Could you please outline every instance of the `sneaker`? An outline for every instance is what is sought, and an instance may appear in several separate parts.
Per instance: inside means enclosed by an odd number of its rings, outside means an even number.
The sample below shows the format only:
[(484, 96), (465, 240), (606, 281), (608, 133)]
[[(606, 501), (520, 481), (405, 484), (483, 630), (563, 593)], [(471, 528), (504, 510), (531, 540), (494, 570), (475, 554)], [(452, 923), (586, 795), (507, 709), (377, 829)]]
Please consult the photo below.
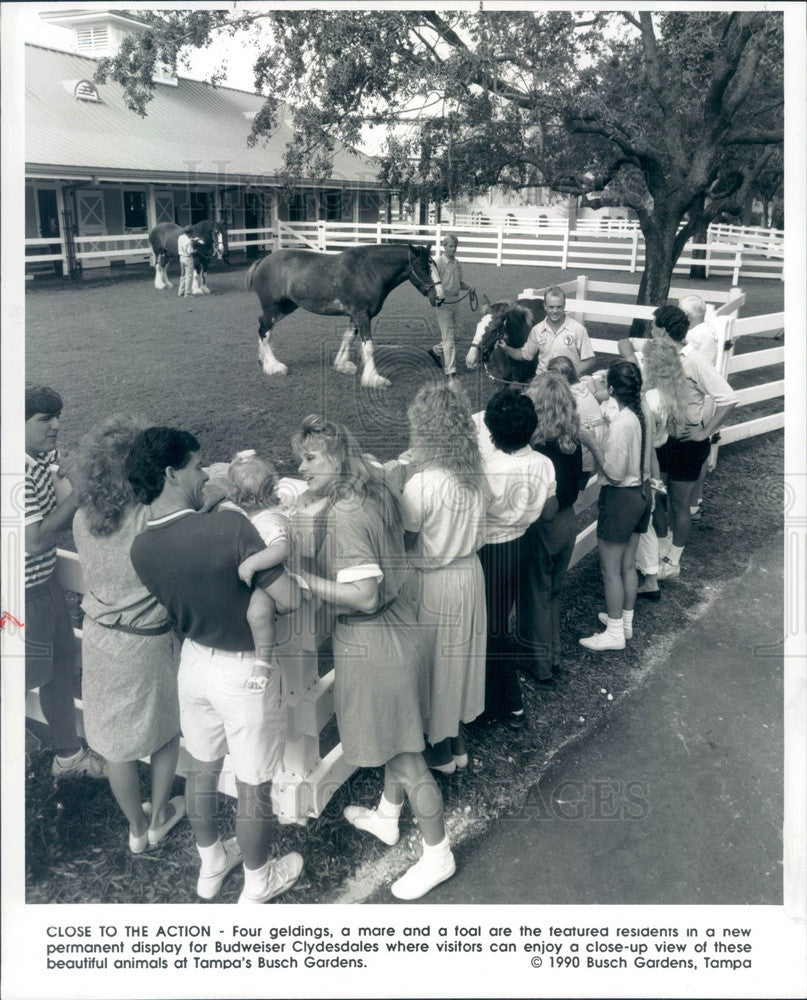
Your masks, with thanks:
[(303, 858), (299, 853), (291, 852), (278, 859), (269, 863), (264, 888), (259, 896), (252, 896), (243, 890), (238, 900), (239, 904), (260, 904), (264, 903), (288, 890), (296, 882), (303, 870)]
[(606, 632), (602, 632), (579, 640), (580, 645), (592, 651), (619, 650), (625, 649), (625, 638), (611, 636)]
[(442, 371), (444, 367), (443, 360), (441, 356), (437, 351), (430, 347), (427, 352), (428, 355), (437, 367)]
[(185, 803), (183, 795), (173, 797), (169, 801), (169, 805), (173, 807), (173, 812), (170, 818), (160, 826), (156, 828), (149, 828), (147, 832), (148, 842), (151, 847), (156, 847), (163, 841), (171, 830), (178, 824), (185, 814)]
[(73, 756), (64, 760), (54, 755), (51, 771), (53, 777), (57, 780), (69, 778), (87, 777), (98, 780), (104, 779), (107, 775), (107, 766), (105, 760), (92, 750), (87, 747)]
[(212, 900), (219, 892), (226, 877), (242, 860), (241, 850), (235, 837), (222, 842), (226, 857), (224, 865), (220, 871), (211, 875), (204, 875), (200, 873), (197, 883), (196, 893), (201, 899)]
[(344, 808), (343, 815), (347, 822), (358, 829), (372, 834), (389, 846), (393, 846), (398, 842), (400, 835), (398, 818), (382, 816), (378, 814), (378, 810), (356, 805), (351, 805)]
[(672, 563), (666, 556), (661, 562), (657, 578), (659, 580), (672, 579), (678, 577), (680, 574), (680, 566)]
[[(633, 638), (633, 631), (632, 627), (628, 628), (623, 625), (624, 637), (627, 642)], [(607, 626), (609, 618), (606, 612), (599, 612), (598, 617), (599, 621), (604, 625)]]
[(391, 889), (392, 895), (401, 900), (412, 900), (420, 898), (426, 894), (432, 889), (452, 876), (456, 870), (456, 864), (452, 851), (448, 848), (436, 856), (427, 853), (400, 878), (392, 884)]
[(504, 719), (506, 726), (512, 731), (520, 731), (526, 727), (526, 715), (523, 709), (520, 710), (509, 712)]

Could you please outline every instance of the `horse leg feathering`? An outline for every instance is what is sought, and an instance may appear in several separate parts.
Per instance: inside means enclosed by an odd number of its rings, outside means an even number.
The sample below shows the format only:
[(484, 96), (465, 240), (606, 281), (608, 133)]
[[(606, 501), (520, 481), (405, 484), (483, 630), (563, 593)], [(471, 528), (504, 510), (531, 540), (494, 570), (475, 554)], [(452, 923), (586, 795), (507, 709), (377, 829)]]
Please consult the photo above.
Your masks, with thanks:
[(334, 369), (342, 374), (355, 375), (358, 369), (356, 365), (350, 359), (351, 348), (358, 330), (355, 326), (351, 326), (343, 335), (341, 343), (333, 362)]
[(368, 336), (362, 343), (361, 351), (362, 349), (363, 370), (361, 378), (361, 385), (365, 388), (387, 388), (392, 384), (389, 380), (379, 374), (375, 368), (374, 355), (374, 345), (372, 339)]
[(262, 315), (259, 320), (259, 357), (264, 373), (268, 375), (285, 375), (289, 372), (287, 366), (278, 360), (274, 354), (270, 345), (271, 329), (271, 324), (267, 324)]

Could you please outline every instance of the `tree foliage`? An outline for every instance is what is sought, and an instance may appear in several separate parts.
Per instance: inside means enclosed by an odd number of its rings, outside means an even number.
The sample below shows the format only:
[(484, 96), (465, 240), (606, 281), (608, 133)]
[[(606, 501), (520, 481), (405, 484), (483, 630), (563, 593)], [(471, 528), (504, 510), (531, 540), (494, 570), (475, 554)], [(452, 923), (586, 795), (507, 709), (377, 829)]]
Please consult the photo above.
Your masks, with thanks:
[(269, 12), (189, 11), (137, 13), (151, 28), (143, 37), (128, 39), (117, 57), (99, 66), (99, 79), (111, 76), (123, 84), (131, 108), (146, 114), (155, 62), (177, 64), (190, 47), (210, 47), (220, 34), (264, 30), (255, 69), (255, 88), (268, 99), (253, 125), (251, 141), (258, 142), (276, 127), (281, 100), (293, 110), (295, 135), (287, 156), (290, 173), (299, 177), (324, 176), (336, 141), (358, 147), (367, 125), (389, 130), (382, 162), (383, 178), (414, 196), (444, 198), (499, 182), (517, 187), (543, 182), (594, 207), (621, 203), (635, 210), (645, 237), (647, 260), (640, 301), (662, 300), (666, 294), (673, 267), (687, 239), (717, 217), (738, 210), (783, 140), (782, 13), (761, 11), (577, 13), (569, 10), (452, 12), (424, 9), (367, 11), (282, 9)]

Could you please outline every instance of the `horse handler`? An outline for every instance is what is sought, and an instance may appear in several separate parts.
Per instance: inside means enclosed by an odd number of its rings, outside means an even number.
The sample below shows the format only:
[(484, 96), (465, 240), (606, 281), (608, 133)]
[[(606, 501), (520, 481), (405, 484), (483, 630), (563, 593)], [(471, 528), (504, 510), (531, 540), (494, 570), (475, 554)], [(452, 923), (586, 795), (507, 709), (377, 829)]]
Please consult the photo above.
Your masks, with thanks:
[(438, 367), (444, 370), (447, 377), (456, 376), (456, 355), (455, 342), (462, 329), (460, 307), (463, 291), (469, 294), (476, 292), (474, 288), (464, 283), (461, 265), (456, 259), (458, 240), (454, 234), (448, 234), (443, 241), (444, 251), (436, 261), (436, 265), (443, 288), (445, 300), (437, 306), (437, 316), (442, 342), (427, 350), (429, 355)]
[(185, 296), (195, 293), (194, 284), (194, 258), (193, 253), (195, 240), (190, 236), (191, 228), (189, 225), (178, 238), (177, 246), (180, 268), (180, 278), (178, 290), (178, 296)]
[[(205, 900), (216, 897), (227, 874), (243, 860), (245, 884), (238, 903), (261, 904), (291, 888), (303, 869), (303, 858), (294, 851), (274, 861), (269, 856), (272, 814), (269, 785), (283, 757), (282, 679), (277, 666), (263, 689), (249, 687), (255, 656), (247, 615), (252, 595), (237, 573), (241, 561), (265, 548), (256, 528), (240, 512), (231, 510), (201, 511), (207, 474), (203, 471), (196, 438), (187, 432), (165, 427), (151, 427), (138, 434), (127, 459), (127, 476), (140, 502), (150, 505), (150, 520), (131, 546), (130, 557), (140, 580), (166, 610), (183, 637), (178, 679), (180, 722), (191, 761), (186, 780), (186, 809), (202, 863), (196, 893)], [(227, 752), (235, 774), (238, 797), (235, 838), (222, 843), (216, 821), (218, 781)], [(254, 581), (272, 597), (280, 614), (299, 606), (299, 590), (280, 566), (257, 574)]]

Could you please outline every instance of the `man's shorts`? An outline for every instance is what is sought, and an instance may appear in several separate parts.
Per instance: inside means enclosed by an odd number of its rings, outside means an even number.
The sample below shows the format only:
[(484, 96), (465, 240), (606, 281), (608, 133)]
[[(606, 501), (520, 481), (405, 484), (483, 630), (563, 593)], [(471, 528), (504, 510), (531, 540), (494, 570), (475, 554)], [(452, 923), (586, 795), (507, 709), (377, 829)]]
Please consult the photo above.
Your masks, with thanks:
[(215, 650), (187, 639), (182, 644), (178, 678), (181, 729), (188, 752), (199, 761), (212, 762), (229, 754), (231, 767), (236, 778), (247, 785), (258, 785), (270, 781), (282, 764), (285, 735), (281, 669), (277, 666), (272, 671), (264, 692), (249, 689), (246, 685), (253, 669), (254, 652), (239, 653)]

